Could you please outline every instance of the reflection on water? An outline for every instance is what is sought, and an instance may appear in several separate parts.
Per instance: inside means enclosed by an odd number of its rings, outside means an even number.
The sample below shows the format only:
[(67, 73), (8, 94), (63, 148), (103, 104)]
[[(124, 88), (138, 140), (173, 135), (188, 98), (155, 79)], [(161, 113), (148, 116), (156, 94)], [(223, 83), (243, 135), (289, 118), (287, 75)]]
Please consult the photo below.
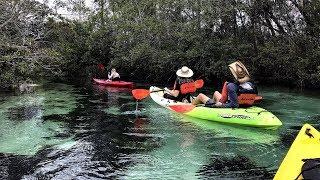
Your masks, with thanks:
[(139, 110), (135, 111), (135, 103), (128, 88), (119, 89), (99, 86), (87, 87), (77, 87), (61, 84), (48, 83), (33, 93), (18, 96), (8, 95), (2, 95), (0, 105), (0, 177), (7, 179), (104, 179), (108, 178), (117, 179), (206, 179), (233, 178), (244, 179), (248, 178), (259, 179), (266, 179), (271, 178), (303, 123), (316, 124), (320, 116), (320, 104), (319, 97), (277, 89), (267, 89), (260, 91), (265, 100), (259, 105), (276, 114), (282, 121), (284, 125), (276, 131), (255, 128), (234, 126), (186, 117), (169, 111), (157, 105), (149, 98), (139, 103)]

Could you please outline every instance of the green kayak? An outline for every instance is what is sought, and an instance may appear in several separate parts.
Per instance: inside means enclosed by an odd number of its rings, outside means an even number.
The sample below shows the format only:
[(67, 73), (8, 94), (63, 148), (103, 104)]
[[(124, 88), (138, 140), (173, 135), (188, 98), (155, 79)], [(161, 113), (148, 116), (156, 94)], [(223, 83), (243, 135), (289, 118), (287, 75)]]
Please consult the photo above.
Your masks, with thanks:
[(151, 86), (149, 90), (150, 90), (150, 95), (153, 100), (158, 104), (170, 110), (189, 116), (197, 118), (202, 119), (218, 122), (239, 125), (257, 127), (271, 129), (275, 129), (282, 125), (282, 122), (274, 115), (270, 112), (264, 109), (259, 107), (239, 108), (210, 108), (202, 106), (195, 106), (189, 103), (184, 103), (171, 100), (163, 98), (164, 92), (157, 87)]

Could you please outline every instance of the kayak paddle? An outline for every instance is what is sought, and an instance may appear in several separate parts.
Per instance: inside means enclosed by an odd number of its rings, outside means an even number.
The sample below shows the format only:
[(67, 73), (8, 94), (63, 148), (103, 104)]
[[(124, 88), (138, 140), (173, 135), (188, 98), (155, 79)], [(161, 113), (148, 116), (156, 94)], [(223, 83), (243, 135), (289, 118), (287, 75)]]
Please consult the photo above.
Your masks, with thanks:
[[(161, 89), (150, 92), (149, 90), (145, 89), (134, 89), (133, 91), (132, 89), (132, 94), (135, 99), (137, 100), (141, 100), (147, 97), (150, 93), (164, 91), (164, 89)], [(204, 83), (205, 82), (201, 79), (194, 81), (195, 85), (195, 87), (198, 89), (203, 87)]]
[(197, 80), (196, 79), (195, 84), (196, 88), (199, 89), (203, 87), (204, 83), (205, 82), (201, 79)]
[(132, 93), (133, 97), (137, 100), (141, 100), (147, 97), (147, 95), (148, 97), (150, 93), (164, 91), (164, 89), (160, 89), (155, 91), (150, 92), (149, 90), (145, 89), (135, 89), (131, 91), (133, 92)]
[(145, 89), (134, 89), (133, 91), (132, 89), (132, 94), (135, 99), (137, 100), (141, 100), (147, 97), (150, 93), (150, 91)]
[(149, 94), (149, 90), (143, 89), (136, 89), (132, 90), (133, 97), (136, 99), (136, 113), (138, 110), (138, 101), (143, 99), (147, 97)]

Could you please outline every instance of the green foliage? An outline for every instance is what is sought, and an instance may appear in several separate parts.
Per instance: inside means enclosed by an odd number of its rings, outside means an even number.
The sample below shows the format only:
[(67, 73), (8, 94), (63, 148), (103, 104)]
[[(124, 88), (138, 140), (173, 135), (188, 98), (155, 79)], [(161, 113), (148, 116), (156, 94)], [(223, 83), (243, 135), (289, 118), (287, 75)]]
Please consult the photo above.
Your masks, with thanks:
[(139, 81), (169, 83), (174, 80), (176, 70), (185, 64), (195, 71), (195, 76), (202, 76), (210, 83), (230, 79), (230, 73), (227, 65), (235, 60), (240, 60), (244, 62), (254, 78), (263, 83), (269, 83), (293, 85), (303, 87), (319, 87), (320, 81), (320, 23), (319, 19), (320, 3), (315, 0), (299, 2), (295, 0), (282, 1), (263, 0), (259, 1), (211, 0), (197, 0), (193, 1), (179, 0), (142, 0), (138, 1), (130, 0), (94, 0), (95, 7), (92, 11), (86, 7), (83, 0), (71, 0), (68, 7), (76, 17), (70, 20), (51, 13), (50, 9), (44, 5), (34, 0), (30, 0), (17, 4), (20, 8), (24, 7), (24, 12), (35, 16), (30, 26), (30, 21), (23, 18), (19, 19), (20, 26), (38, 36), (27, 36), (20, 32), (22, 28), (12, 28), (15, 21), (6, 22), (12, 13), (12, 9), (17, 1), (7, 1), (5, 5), (0, 5), (1, 10), (5, 13), (0, 15), (1, 39), (2, 44), (10, 44), (1, 47), (0, 58), (3, 63), (0, 68), (5, 70), (4, 79), (19, 77), (31, 77), (35, 75), (47, 76), (55, 78), (66, 77), (70, 78), (87, 77), (97, 73), (96, 64), (101, 63), (106, 65), (108, 70), (112, 67), (117, 68), (122, 77)]
[(47, 46), (48, 42), (44, 41), (43, 37), (46, 33), (45, 24), (46, 18), (51, 14), (51, 10), (45, 5), (37, 1), (31, 0), (18, 1), (10, 0), (8, 1), (1, 1), (0, 7), (1, 11), (0, 20), (0, 67), (2, 72), (0, 76), (0, 83), (2, 88), (9, 88), (17, 86), (18, 83), (29, 78), (38, 79), (45, 74), (54, 76), (60, 66), (59, 62), (54, 54), (48, 52), (56, 51)]

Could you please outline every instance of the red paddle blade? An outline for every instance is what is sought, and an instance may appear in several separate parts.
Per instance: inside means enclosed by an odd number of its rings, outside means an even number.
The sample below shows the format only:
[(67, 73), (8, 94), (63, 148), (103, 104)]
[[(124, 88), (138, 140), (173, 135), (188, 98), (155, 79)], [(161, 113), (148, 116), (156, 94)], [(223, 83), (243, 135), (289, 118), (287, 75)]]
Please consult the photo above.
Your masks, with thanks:
[(169, 107), (173, 110), (179, 113), (185, 113), (190, 111), (194, 109), (195, 107), (195, 105), (189, 104), (177, 104), (175, 105), (170, 105)]
[(201, 79), (195, 81), (195, 85), (197, 89), (202, 88), (204, 84), (204, 81)]
[(255, 99), (256, 102), (258, 102), (262, 101), (263, 97), (261, 96), (256, 96)]
[(133, 91), (132, 89), (132, 94), (135, 99), (140, 100), (141, 100), (147, 97), (150, 93), (150, 91), (145, 89), (134, 89)]

